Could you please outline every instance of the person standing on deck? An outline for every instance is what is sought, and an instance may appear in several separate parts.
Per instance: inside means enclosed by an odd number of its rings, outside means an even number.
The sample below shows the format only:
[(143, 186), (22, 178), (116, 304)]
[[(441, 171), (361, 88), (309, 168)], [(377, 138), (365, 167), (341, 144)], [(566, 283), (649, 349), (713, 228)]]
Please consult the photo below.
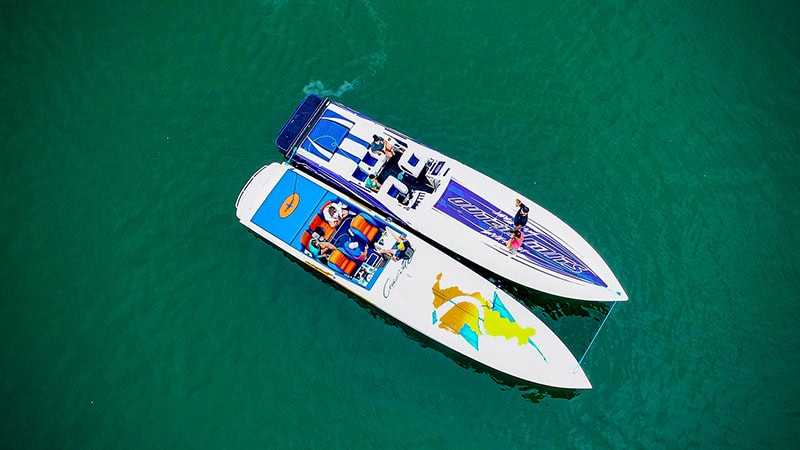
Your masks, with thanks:
[(518, 231), (524, 227), (527, 223), (528, 219), (528, 215), (529, 209), (520, 199), (516, 199), (515, 203), (518, 210), (514, 218), (514, 227), (512, 231)]

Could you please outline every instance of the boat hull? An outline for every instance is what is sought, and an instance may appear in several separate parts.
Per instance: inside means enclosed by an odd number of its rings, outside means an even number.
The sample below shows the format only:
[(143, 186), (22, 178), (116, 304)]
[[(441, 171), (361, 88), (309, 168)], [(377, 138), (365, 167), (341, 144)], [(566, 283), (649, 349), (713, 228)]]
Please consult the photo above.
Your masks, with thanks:
[[(237, 216), (242, 224), (289, 255), (304, 263), (335, 284), (431, 339), (485, 366), (523, 380), (543, 385), (571, 389), (590, 389), (591, 384), (569, 349), (539, 318), (512, 297), (454, 259), (400, 226), (387, 223), (382, 216), (369, 213), (363, 204), (318, 182), (292, 167), (275, 163), (259, 170), (245, 186), (237, 201)], [(313, 221), (320, 204), (325, 205), (330, 201), (341, 202), (350, 210), (351, 218), (331, 233), (331, 242), (339, 242), (341, 251), (346, 254), (349, 243), (342, 243), (340, 237), (354, 242), (361, 231), (369, 235), (369, 230), (355, 223), (363, 224), (362, 217), (377, 228), (366, 248), (364, 262), (359, 261), (345, 273), (313, 256), (301, 244), (307, 225)], [(373, 258), (375, 249), (388, 247), (389, 236), (401, 236), (393, 243), (404, 242), (405, 254), (389, 244), (399, 258)]]
[[(615, 275), (596, 250), (572, 228), (552, 213), (516, 191), (472, 168), (338, 103), (311, 95), (301, 104), (279, 134), (276, 143), (293, 164), (356, 198), (450, 251), (504, 278), (523, 286), (561, 297), (594, 301), (626, 301), (628, 297)], [(517, 211), (516, 199), (529, 208), (528, 221), (521, 229), (524, 235), (523, 246), (513, 253), (507, 248)], [(370, 141), (375, 134), (393, 143), (394, 155), (383, 157), (369, 151)], [(382, 184), (379, 190), (367, 189), (364, 178), (370, 174), (376, 175)]]

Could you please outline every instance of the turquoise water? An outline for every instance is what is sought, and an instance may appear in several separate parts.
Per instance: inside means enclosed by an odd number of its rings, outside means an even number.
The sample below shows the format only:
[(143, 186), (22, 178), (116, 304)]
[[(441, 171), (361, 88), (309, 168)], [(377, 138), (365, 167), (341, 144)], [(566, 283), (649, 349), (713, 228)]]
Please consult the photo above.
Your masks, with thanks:
[[(410, 2), (406, 7), (388, 1), (288, 2), (37, 2), (5, 6), (0, 17), (0, 144), (0, 218), (0, 349), (0, 445), (8, 448), (794, 448), (800, 421), (797, 342), (800, 232), (800, 37), (796, 2), (640, 2)], [(632, 299), (616, 307), (583, 364), (595, 389), (572, 393), (517, 384), (458, 360), (323, 282), (247, 231), (235, 218), (234, 203), (241, 187), (260, 165), (281, 159), (271, 142), (294, 107), (308, 91), (331, 96), (518, 189), (572, 225), (605, 257)], [(603, 318), (606, 308), (516, 291), (580, 356)]]

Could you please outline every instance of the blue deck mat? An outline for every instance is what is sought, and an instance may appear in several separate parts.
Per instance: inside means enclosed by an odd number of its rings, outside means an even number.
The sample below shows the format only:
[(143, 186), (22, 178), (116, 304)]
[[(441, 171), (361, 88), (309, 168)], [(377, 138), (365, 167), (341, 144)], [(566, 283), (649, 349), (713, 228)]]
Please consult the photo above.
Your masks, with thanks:
[[(302, 233), (307, 227), (313, 215), (317, 213), (324, 202), (336, 198), (336, 196), (323, 188), (292, 172), (287, 171), (253, 216), (252, 222), (287, 243), (296, 246)], [(284, 218), (279, 217), (279, 212), (282, 206), (290, 200), (293, 193), (297, 193), (299, 197), (296, 208), (291, 214)]]
[(349, 131), (350, 129), (338, 123), (322, 118), (314, 127), (309, 134), (310, 139), (317, 144), (333, 153), (337, 148)]

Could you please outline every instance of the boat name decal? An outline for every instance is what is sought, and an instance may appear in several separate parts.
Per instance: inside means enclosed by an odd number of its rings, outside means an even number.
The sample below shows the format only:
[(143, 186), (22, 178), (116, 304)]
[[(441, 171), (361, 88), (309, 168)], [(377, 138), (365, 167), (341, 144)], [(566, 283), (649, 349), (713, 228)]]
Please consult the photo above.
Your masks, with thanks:
[[(452, 204), (460, 208), (476, 219), (483, 221), (489, 228), (480, 230), (482, 234), (490, 237), (497, 242), (505, 243), (508, 239), (513, 226), (499, 219), (495, 216), (491, 216), (480, 208), (472, 204), (468, 200), (458, 197), (453, 197), (446, 199)], [(523, 244), (538, 252), (542, 255), (576, 272), (582, 272), (588, 269), (555, 250), (551, 249), (544, 245), (535, 238), (540, 237), (540, 233), (526, 226), (525, 238), (523, 240)], [(503, 211), (498, 211), (496, 215), (505, 215)]]
[[(435, 208), (505, 247), (513, 227), (513, 217), (467, 189), (452, 179), (445, 192), (435, 205)], [(596, 285), (605, 286), (604, 282), (581, 261), (551, 235), (539, 228), (530, 220), (523, 230), (523, 246), (519, 249), (517, 254), (550, 271)]]
[(384, 285), (383, 290), (383, 294), (384, 298), (388, 298), (397, 282), (399, 278), (408, 265), (411, 259), (403, 259), (399, 270), (395, 274), (392, 278), (387, 279)]

